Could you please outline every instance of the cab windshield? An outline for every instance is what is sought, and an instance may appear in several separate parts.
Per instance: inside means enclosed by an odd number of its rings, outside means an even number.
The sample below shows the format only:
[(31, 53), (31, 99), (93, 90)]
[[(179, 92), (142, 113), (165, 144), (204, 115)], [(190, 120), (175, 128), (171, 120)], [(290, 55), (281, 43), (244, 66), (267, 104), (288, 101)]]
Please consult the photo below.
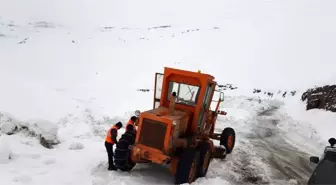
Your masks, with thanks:
[(167, 96), (167, 99), (170, 100), (170, 97), (174, 91), (176, 94), (176, 103), (181, 104), (183, 104), (191, 106), (196, 106), (196, 103), (198, 99), (200, 87), (192, 85), (174, 82), (170, 82)]

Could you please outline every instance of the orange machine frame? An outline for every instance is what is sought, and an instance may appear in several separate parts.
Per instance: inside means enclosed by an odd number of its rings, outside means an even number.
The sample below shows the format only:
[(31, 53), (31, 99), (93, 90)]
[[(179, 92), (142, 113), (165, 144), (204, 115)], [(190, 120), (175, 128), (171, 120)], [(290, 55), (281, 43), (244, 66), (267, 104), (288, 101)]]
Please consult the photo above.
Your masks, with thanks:
[[(198, 72), (193, 72), (166, 67), (164, 68), (162, 88), (160, 98), (160, 106), (169, 108), (170, 102), (168, 98), (169, 83), (174, 82), (198, 86), (199, 88), (199, 96), (195, 106), (191, 106), (183, 104), (175, 103), (175, 109), (179, 110), (186, 110), (190, 111), (193, 115), (191, 120), (189, 120), (190, 128), (190, 132), (194, 133), (198, 133), (197, 123), (199, 120), (199, 115), (202, 108), (203, 102), (206, 95), (206, 91), (209, 85), (211, 85), (211, 93), (208, 95), (212, 98), (215, 91), (216, 81), (214, 81), (214, 77), (210, 75)], [(164, 151), (162, 151), (139, 144), (136, 147), (140, 152), (133, 151), (135, 155), (132, 156), (134, 160), (139, 161), (141, 156), (146, 155), (141, 152), (145, 152), (149, 154), (153, 152), (157, 154), (153, 156), (148, 156), (148, 160), (154, 161), (160, 164), (169, 157), (165, 154), (168, 150), (169, 146), (169, 140), (165, 140), (164, 147)], [(140, 116), (139, 122), (142, 122), (144, 117), (155, 120), (163, 122), (168, 124), (168, 131), (172, 126), (172, 121), (164, 117), (158, 117), (150, 113), (143, 112)], [(208, 119), (207, 110), (209, 110), (211, 102), (204, 109), (204, 121)], [(155, 78), (154, 103), (159, 100), (155, 97), (157, 86), (157, 79)], [(140, 138), (140, 134), (137, 134), (135, 142), (138, 143)], [(138, 132), (141, 132), (142, 126), (143, 125), (139, 125)], [(167, 132), (165, 138), (168, 138), (171, 133)], [(211, 149), (214, 150), (214, 148)]]
[[(164, 161), (169, 159), (169, 157), (164, 153), (167, 153), (169, 149), (169, 140), (165, 140), (164, 143), (164, 149), (163, 151), (140, 144), (137, 144), (136, 149), (136, 150), (133, 150), (132, 160), (136, 161), (140, 161), (142, 156), (149, 155), (153, 153), (155, 153), (156, 154), (152, 156), (148, 156), (147, 159), (148, 159), (155, 162), (159, 164), (166, 162)], [(144, 112), (145, 113), (142, 113), (139, 119), (141, 119), (138, 121), (142, 122), (144, 118), (148, 118), (150, 119), (159, 121), (163, 123), (167, 124), (167, 130), (171, 130), (172, 125), (172, 121), (169, 119), (165, 117), (157, 117), (153, 114)], [(137, 134), (135, 141), (138, 143), (140, 139), (140, 134)], [(166, 132), (165, 138), (168, 138), (171, 133), (170, 132)], [(138, 132), (141, 132), (142, 126), (143, 125), (139, 125), (138, 130)], [(137, 149), (141, 149), (139, 150), (137, 151)]]
[(189, 105), (180, 104), (176, 104), (175, 107), (177, 109), (188, 110), (192, 112), (193, 113), (193, 117), (191, 121), (191, 132), (196, 133), (197, 131), (197, 122), (199, 117), (198, 116), (201, 110), (202, 102), (204, 98), (206, 91), (207, 86), (211, 83), (216, 83), (213, 76), (206, 74), (198, 72), (199, 73), (177, 69), (170, 68), (165, 66), (164, 71), (164, 75), (163, 79), (162, 90), (160, 100), (160, 106), (169, 107), (169, 100), (167, 100), (169, 82), (173, 81), (175, 82), (199, 86), (200, 90), (198, 99), (195, 107), (187, 106)]

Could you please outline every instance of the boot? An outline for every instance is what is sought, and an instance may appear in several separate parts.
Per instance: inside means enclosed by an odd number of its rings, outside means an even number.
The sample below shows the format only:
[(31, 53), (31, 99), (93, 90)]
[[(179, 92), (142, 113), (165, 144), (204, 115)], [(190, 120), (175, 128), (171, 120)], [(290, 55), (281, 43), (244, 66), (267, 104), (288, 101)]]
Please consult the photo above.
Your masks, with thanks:
[(109, 171), (117, 171), (117, 169), (114, 165), (110, 165), (108, 168)]

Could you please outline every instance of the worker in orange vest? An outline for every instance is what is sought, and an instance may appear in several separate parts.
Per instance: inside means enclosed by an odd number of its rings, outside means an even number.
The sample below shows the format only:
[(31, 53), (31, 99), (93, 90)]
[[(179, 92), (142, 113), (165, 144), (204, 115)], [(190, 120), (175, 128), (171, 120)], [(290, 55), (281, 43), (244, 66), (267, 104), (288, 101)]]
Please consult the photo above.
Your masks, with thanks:
[(126, 126), (126, 132), (131, 132), (136, 133), (136, 129), (135, 125), (136, 127), (135, 122), (137, 121), (137, 117), (136, 116), (132, 116), (129, 120)]
[(117, 144), (117, 140), (118, 130), (122, 127), (122, 123), (120, 122), (118, 122), (108, 130), (107, 135), (105, 139), (105, 146), (108, 156), (108, 165), (109, 163), (108, 170), (112, 170), (116, 171), (118, 169), (114, 166), (113, 155), (114, 157), (113, 149), (113, 145), (116, 144)]

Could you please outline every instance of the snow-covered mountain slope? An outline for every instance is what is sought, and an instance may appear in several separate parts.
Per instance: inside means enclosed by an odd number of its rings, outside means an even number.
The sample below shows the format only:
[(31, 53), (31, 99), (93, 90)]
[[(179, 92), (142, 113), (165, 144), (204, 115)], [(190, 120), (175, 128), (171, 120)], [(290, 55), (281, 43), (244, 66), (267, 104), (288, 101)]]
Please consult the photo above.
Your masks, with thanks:
[[(199, 179), (194, 184), (246, 184), (250, 183), (283, 184), (301, 184), (306, 180), (312, 169), (308, 161), (309, 155), (320, 155), (327, 139), (336, 135), (332, 130), (335, 118), (333, 113), (316, 110), (306, 111), (300, 97), (305, 88), (318, 84), (335, 83), (335, 34), (336, 28), (332, 23), (336, 17), (333, 9), (335, 1), (247, 1), (155, 1), (151, 0), (139, 1), (75, 0), (67, 1), (33, 0), (29, 1), (15, 0), (10, 1), (0, 0), (0, 167), (0, 179), (3, 184), (113, 184), (171, 184), (172, 177), (162, 167), (140, 165), (130, 174), (106, 171), (107, 158), (103, 142), (108, 127), (117, 121), (126, 122), (135, 109), (144, 110), (152, 108), (154, 73), (163, 71), (164, 66), (173, 67), (213, 74), (220, 84), (233, 83), (238, 89), (226, 92), (225, 102), (222, 108), (228, 112), (227, 116), (218, 118), (218, 132), (226, 126), (232, 126), (237, 132), (237, 143), (233, 154), (223, 161), (215, 160), (211, 165), (207, 177)], [(41, 137), (60, 142), (51, 149), (43, 148), (40, 143)], [(264, 91), (275, 92), (273, 97), (253, 93), (253, 88), (260, 88)], [(277, 91), (297, 91), (295, 96), (282, 97)], [(147, 92), (136, 91), (142, 88), (151, 90)], [(288, 166), (293, 170), (288, 173)]]
[[(1, 38), (1, 53), (2, 59), (0, 64), (6, 64), (6, 70), (14, 70), (27, 77), (38, 79), (43, 77), (50, 85), (58, 86), (92, 80), (96, 77), (94, 73), (100, 71), (101, 75), (123, 76), (128, 68), (128, 74), (137, 72), (128, 83), (132, 84), (141, 83), (151, 84), (148, 79), (152, 72), (162, 70), (162, 66), (181, 62), (178, 66), (196, 70), (200, 69), (206, 72), (214, 74), (222, 83), (229, 83), (240, 84), (263, 88), (297, 88), (303, 86), (309, 87), (318, 83), (323, 83), (336, 78), (332, 66), (335, 57), (333, 53), (336, 27), (330, 23), (336, 19), (332, 8), (336, 3), (332, 1), (316, 2), (311, 0), (293, 2), (289, 1), (273, 2), (243, 0), (234, 2), (216, 0), (205, 3), (201, 1), (168, 1), (160, 2), (149, 0), (139, 2), (129, 1), (106, 1), (72, 0), (48, 1), (36, 0), (26, 1), (16, 0), (9, 2), (2, 0), (0, 9), (1, 15), (1, 34), (6, 36)], [(147, 70), (139, 70), (141, 66), (148, 66)], [(25, 63), (20, 62), (31, 58), (35, 59)], [(40, 66), (37, 70), (28, 66)], [(22, 40), (26, 43), (18, 45)], [(75, 70), (77, 75), (72, 75)], [(124, 65), (118, 65), (120, 61)]]

